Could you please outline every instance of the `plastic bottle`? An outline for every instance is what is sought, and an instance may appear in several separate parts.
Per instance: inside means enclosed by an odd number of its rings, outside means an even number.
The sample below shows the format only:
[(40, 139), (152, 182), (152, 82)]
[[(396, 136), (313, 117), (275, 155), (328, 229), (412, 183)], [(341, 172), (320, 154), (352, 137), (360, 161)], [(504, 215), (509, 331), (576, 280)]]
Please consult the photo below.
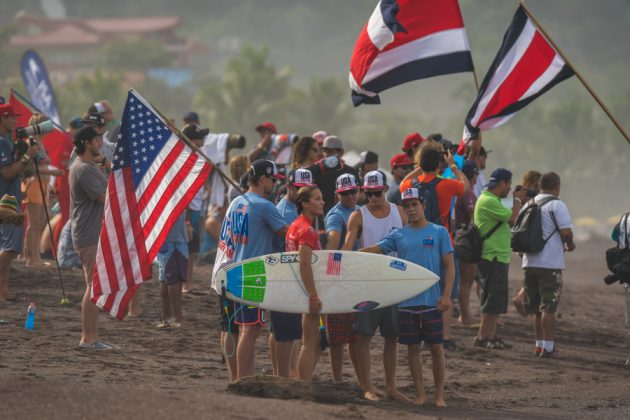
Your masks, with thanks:
[(34, 302), (31, 302), (28, 308), (27, 312), (27, 316), (25, 324), (25, 329), (28, 330), (34, 330), (35, 322), (35, 320), (36, 306)]

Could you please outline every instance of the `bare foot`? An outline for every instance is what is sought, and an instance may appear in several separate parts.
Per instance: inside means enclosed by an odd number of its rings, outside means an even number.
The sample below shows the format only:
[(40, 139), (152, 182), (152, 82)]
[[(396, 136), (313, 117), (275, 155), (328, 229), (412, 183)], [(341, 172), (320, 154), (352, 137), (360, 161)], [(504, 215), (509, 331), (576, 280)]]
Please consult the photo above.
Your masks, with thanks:
[(447, 406), (443, 398), (436, 398), (435, 403), (436, 407), (439, 408), (443, 408), (447, 407)]
[(365, 399), (372, 401), (380, 401), (380, 399), (376, 392), (374, 391), (365, 391), (363, 395)]
[(386, 392), (386, 395), (387, 399), (398, 401), (407, 402), (411, 402), (411, 400), (396, 389), (389, 391)]
[(418, 396), (411, 402), (416, 405), (422, 406), (424, 405), (426, 400), (425, 396)]

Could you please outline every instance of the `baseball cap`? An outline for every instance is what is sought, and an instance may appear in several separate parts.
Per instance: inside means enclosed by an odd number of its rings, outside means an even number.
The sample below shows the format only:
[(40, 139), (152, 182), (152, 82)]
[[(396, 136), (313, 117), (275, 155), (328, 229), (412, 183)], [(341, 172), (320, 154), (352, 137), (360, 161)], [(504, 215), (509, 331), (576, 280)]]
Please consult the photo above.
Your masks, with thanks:
[(474, 175), (479, 173), (479, 170), (477, 164), (474, 160), (469, 160), (465, 161), (461, 169), (461, 171), (465, 174), (468, 179), (473, 179)]
[(82, 128), (84, 124), (81, 117), (75, 117), (69, 121), (69, 127), (73, 129), (77, 129)]
[(0, 116), (18, 116), (22, 114), (16, 114), (14, 107), (10, 104), (0, 104)]
[(86, 126), (78, 130), (74, 135), (74, 141), (73, 141), (75, 145), (81, 145), (94, 138), (99, 136), (99, 135), (94, 128)]
[(335, 136), (331, 135), (325, 138), (323, 142), (323, 148), (334, 149), (343, 149), (343, 144), (342, 140)]
[(198, 124), (199, 122), (199, 117), (197, 113), (192, 111), (188, 111), (190, 112), (185, 113), (183, 117), (183, 121), (189, 124)]
[(202, 129), (196, 125), (192, 124), (187, 126), (183, 130), (183, 134), (191, 140), (203, 140), (209, 134), (209, 129)]
[(494, 188), (501, 181), (510, 181), (512, 178), (512, 173), (508, 170), (503, 168), (499, 168), (494, 170), (491, 175), (488, 183), (484, 187), (490, 188)]
[(386, 185), (387, 179), (386, 175), (382, 171), (374, 170), (376, 171), (371, 171), (366, 174), (364, 179), (363, 188), (369, 190), (373, 190), (384, 189)]
[(323, 144), (325, 138), (328, 137), (328, 133), (326, 131), (322, 130), (321, 130), (314, 133), (313, 132), (312, 138), (314, 138), (320, 146)]
[(311, 171), (306, 169), (299, 168), (290, 171), (288, 175), (288, 182), (293, 185), (297, 187), (312, 186), (317, 186), (313, 182), (313, 176)]
[(275, 125), (273, 123), (269, 122), (264, 122), (260, 124), (258, 124), (255, 128), (255, 130), (258, 132), (263, 129), (266, 129), (272, 131), (274, 134), (277, 133), (277, 129)]
[(402, 145), (402, 150), (405, 151), (411, 151), (414, 146), (419, 145), (423, 142), (427, 140), (418, 133), (416, 132), (414, 133), (408, 134), (404, 139)]
[(81, 120), (84, 124), (95, 124), (100, 127), (102, 127), (106, 125), (105, 120), (101, 113), (95, 112), (97, 113), (91, 113)]
[(411, 200), (413, 199), (418, 200), (422, 203), (424, 203), (424, 199), (420, 196), (419, 191), (417, 188), (409, 188), (402, 192), (401, 197), (401, 201), (407, 200)]
[(338, 177), (336, 181), (336, 191), (337, 193), (360, 188), (359, 187), (356, 177), (352, 174), (346, 173), (348, 174), (343, 174)]
[(274, 162), (269, 160), (260, 159), (253, 162), (251, 166), (252, 171), (253, 175), (261, 176), (266, 175), (278, 179), (283, 179), (286, 177), (279, 173), (278, 169)]
[(391, 169), (393, 169), (397, 167), (409, 165), (413, 165), (413, 161), (412, 160), (407, 154), (403, 153), (400, 153), (393, 156), (390, 161), (390, 165)]
[(368, 150), (360, 153), (360, 159), (356, 166), (361, 166), (365, 164), (376, 163), (378, 163), (378, 154), (374, 152)]

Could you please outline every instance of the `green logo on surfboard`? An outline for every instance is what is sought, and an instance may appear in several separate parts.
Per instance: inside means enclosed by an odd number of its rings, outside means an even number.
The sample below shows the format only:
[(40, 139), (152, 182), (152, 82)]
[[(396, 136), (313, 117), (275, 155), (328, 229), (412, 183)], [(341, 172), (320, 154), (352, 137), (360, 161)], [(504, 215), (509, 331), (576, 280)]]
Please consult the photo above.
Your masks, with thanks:
[(252, 302), (262, 302), (264, 298), (266, 283), (265, 261), (259, 260), (247, 263), (243, 265), (243, 285), (242, 298)]

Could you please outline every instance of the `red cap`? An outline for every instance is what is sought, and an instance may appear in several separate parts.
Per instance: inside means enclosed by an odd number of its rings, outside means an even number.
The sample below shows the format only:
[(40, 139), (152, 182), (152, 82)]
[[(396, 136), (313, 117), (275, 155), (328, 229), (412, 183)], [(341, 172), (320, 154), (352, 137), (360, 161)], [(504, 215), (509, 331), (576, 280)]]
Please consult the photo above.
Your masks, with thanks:
[(16, 113), (13, 106), (10, 104), (0, 104), (0, 116), (17, 116), (22, 115)]
[(257, 130), (255, 131), (259, 131), (262, 129), (266, 129), (271, 131), (275, 134), (277, 133), (277, 129), (275, 125), (273, 123), (269, 122), (263, 122), (265, 123), (258, 124), (255, 129)]
[(413, 165), (413, 161), (411, 159), (407, 154), (403, 153), (400, 153), (393, 156), (390, 161), (390, 165), (391, 169), (401, 166), (409, 165)]
[(403, 151), (407, 151), (412, 150), (413, 146), (419, 145), (423, 142), (427, 140), (426, 139), (416, 132), (417, 133), (412, 133), (406, 136), (403, 141), (402, 145), (402, 149)]

